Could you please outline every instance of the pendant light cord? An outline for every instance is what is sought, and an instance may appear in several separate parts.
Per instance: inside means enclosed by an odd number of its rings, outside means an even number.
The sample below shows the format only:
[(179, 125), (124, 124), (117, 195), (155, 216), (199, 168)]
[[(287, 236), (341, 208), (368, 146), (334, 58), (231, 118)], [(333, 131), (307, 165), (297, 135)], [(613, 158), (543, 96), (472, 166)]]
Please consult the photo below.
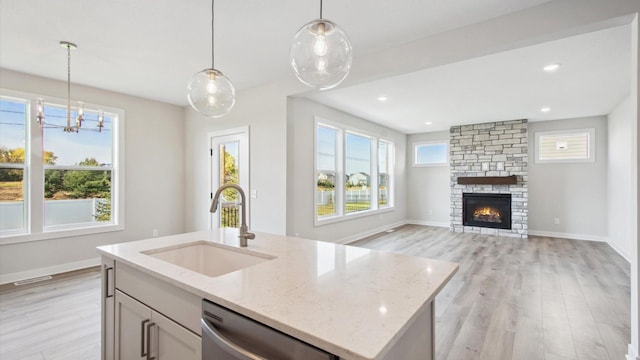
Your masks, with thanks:
[(70, 129), (71, 125), (71, 111), (70, 102), (71, 94), (70, 73), (71, 69), (70, 64), (70, 58), (71, 46), (68, 44), (66, 45), (67, 49), (67, 64), (68, 62), (67, 85), (68, 94), (67, 103), (67, 129)]
[(214, 34), (214, 0), (212, 0), (211, 3), (212, 3), (211, 8), (211, 14), (212, 12), (211, 21), (211, 28), (212, 26), (211, 35), (211, 40), (212, 44), (211, 48), (212, 58), (212, 64), (211, 68), (214, 69), (215, 69), (214, 62), (214, 47), (215, 43)]
[(323, 0), (320, 0), (320, 18), (322, 21), (323, 17)]

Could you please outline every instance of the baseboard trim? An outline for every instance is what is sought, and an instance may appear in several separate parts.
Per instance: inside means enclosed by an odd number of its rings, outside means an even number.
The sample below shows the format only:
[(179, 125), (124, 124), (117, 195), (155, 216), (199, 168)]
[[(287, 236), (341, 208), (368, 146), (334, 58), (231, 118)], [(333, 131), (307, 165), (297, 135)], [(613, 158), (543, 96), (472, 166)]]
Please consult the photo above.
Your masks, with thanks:
[(450, 224), (449, 222), (428, 221), (422, 220), (407, 220), (406, 223), (409, 224), (418, 225), (431, 226), (438, 227), (449, 228)]
[(101, 261), (99, 257), (94, 258), (68, 263), (46, 267), (39, 268), (26, 271), (4, 274), (0, 274), (0, 284), (5, 284), (44, 276), (48, 276), (67, 272), (100, 265)]
[(540, 236), (562, 238), (576, 240), (581, 240), (603, 242), (608, 242), (608, 238), (604, 236), (591, 235), (583, 234), (578, 234), (557, 232), (541, 231), (528, 229), (528, 235)]
[(628, 262), (631, 263), (630, 258), (630, 256), (614, 243), (607, 241), (608, 245), (622, 257)]
[(339, 240), (335, 243), (342, 244), (347, 244), (352, 243), (359, 240), (372, 235), (407, 224), (407, 221), (398, 221), (398, 222), (386, 225), (363, 232), (348, 236)]
[(640, 355), (636, 353), (636, 352), (632, 345), (630, 343), (628, 346), (628, 353), (626, 356), (626, 360), (640, 360)]

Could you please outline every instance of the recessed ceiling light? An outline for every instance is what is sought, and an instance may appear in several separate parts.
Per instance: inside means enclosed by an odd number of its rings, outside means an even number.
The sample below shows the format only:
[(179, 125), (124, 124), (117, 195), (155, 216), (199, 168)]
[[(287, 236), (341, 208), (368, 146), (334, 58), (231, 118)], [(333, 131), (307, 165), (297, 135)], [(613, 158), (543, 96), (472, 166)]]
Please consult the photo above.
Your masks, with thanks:
[(428, 121), (424, 123), (426, 124), (424, 125), (430, 125), (434, 124), (430, 121)]
[(549, 107), (542, 107), (540, 110), (541, 112), (546, 113), (551, 111), (551, 108)]
[(554, 72), (558, 70), (561, 66), (561, 64), (559, 63), (555, 63), (551, 64), (544, 66), (543, 70), (547, 72)]
[(386, 102), (388, 99), (388, 97), (386, 96), (378, 96), (377, 99), (379, 102)]

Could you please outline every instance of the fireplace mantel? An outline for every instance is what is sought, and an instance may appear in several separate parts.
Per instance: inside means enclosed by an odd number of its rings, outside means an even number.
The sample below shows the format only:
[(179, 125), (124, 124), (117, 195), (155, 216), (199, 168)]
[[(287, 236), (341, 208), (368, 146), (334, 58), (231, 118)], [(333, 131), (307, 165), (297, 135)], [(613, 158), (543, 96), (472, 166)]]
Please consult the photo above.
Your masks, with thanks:
[(517, 184), (517, 175), (512, 175), (510, 176), (492, 176), (470, 177), (457, 177), (457, 184), (464, 185), (512, 185)]

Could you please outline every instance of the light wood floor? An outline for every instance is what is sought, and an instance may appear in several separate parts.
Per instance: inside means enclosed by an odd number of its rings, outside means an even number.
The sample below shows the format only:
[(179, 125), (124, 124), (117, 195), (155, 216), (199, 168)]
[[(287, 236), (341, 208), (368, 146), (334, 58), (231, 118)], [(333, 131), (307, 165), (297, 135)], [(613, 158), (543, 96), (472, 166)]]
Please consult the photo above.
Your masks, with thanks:
[(0, 294), (0, 360), (9, 360), (100, 359), (100, 297), (101, 285), (99, 272), (91, 272), (66, 279), (21, 289), (6, 291)]
[(526, 240), (484, 235), (451, 233), (448, 229), (405, 224), (394, 232), (375, 235), (352, 244), (358, 246), (456, 262), (460, 264), (459, 271), (436, 299), (436, 347), (438, 360), (471, 360), (476, 359), (507, 360), (563, 360), (568, 359), (623, 360), (630, 338), (630, 291), (629, 264), (605, 243), (571, 240), (533, 236)]
[[(525, 240), (479, 235), (450, 233), (447, 229), (405, 224), (394, 232), (376, 235), (352, 244), (369, 248), (458, 262), (461, 269), (436, 299), (436, 339), (438, 360), (471, 360), (475, 359), (512, 360), (542, 359), (549, 360), (584, 359), (605, 360), (623, 360), (630, 337), (630, 313), (629, 265), (606, 244), (592, 242), (536, 237)], [(99, 273), (89, 273), (61, 281), (0, 294), (0, 360), (100, 359), (100, 284)]]

